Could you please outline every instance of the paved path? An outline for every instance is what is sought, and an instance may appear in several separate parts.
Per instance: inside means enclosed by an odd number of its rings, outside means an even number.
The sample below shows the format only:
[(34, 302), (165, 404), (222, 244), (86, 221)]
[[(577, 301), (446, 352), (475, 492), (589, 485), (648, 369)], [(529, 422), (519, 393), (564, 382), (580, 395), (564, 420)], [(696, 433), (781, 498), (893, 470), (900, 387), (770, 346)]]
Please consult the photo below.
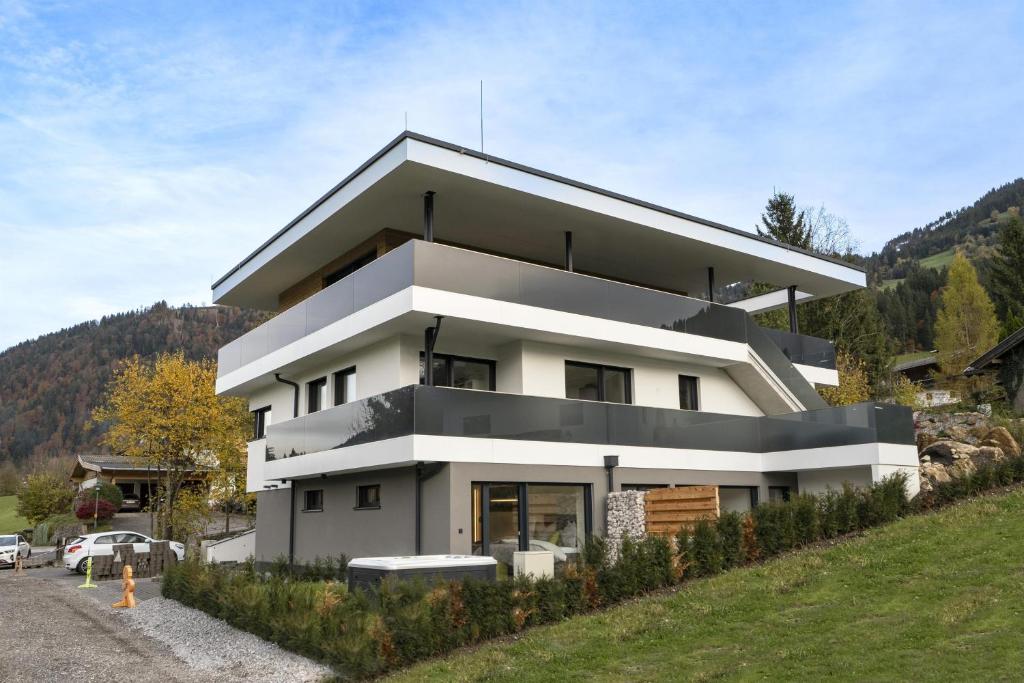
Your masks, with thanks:
[[(118, 627), (107, 608), (99, 601), (118, 594), (117, 582), (104, 582), (94, 598), (85, 596), (75, 588), (83, 579), (60, 570), (37, 569), (19, 577), (9, 570), (0, 573), (0, 603), (5, 615), (5, 623), (0, 633), (0, 681), (64, 682), (71, 680), (81, 683), (117, 681), (150, 682), (194, 682), (215, 681), (216, 677), (199, 675), (185, 667), (167, 646)], [(52, 572), (62, 572), (60, 578)]]

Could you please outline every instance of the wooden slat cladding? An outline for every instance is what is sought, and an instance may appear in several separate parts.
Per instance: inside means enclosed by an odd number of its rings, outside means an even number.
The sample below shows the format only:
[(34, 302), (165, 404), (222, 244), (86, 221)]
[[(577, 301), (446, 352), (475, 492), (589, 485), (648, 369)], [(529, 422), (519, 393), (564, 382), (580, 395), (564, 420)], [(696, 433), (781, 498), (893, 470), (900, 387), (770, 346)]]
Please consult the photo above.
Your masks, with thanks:
[(701, 519), (716, 520), (720, 513), (718, 486), (688, 486), (684, 487), (654, 489), (647, 491), (645, 495), (646, 530), (648, 534), (673, 536), (683, 527), (690, 529)]
[(278, 296), (278, 313), (283, 312), (323, 289), (324, 279), (329, 275), (370, 253), (374, 253), (377, 258), (417, 236), (393, 229), (383, 229), (355, 247), (336, 258), (285, 290)]

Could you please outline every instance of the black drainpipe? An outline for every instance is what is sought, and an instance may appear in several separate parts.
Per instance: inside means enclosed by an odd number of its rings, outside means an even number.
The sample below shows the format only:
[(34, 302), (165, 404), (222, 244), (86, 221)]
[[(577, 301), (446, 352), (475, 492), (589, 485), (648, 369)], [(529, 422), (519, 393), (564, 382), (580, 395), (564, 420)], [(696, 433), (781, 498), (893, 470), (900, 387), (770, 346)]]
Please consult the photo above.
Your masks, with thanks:
[[(607, 480), (608, 494), (612, 493), (614, 489), (614, 470), (619, 464), (619, 455), (606, 455), (604, 458), (604, 466), (606, 470)], [(605, 534), (607, 537), (608, 531), (608, 500), (606, 495), (606, 500), (604, 508), (604, 518)]]
[(422, 514), (421, 510), (422, 490), (422, 483), (440, 472), (445, 463), (432, 463), (429, 465), (420, 462), (415, 465), (415, 475), (416, 479), (415, 486), (414, 502), (415, 510), (415, 554), (419, 556), (422, 552), (422, 531), (421, 526)]
[[(295, 491), (294, 482), (292, 482), (290, 488), (289, 521), (288, 560), (289, 568), (293, 568), (294, 564), (294, 525)], [(293, 418), (298, 417), (299, 407), (299, 394), (300, 388), (298, 384), (290, 380), (282, 378), (279, 373), (275, 373), (274, 377), (278, 382), (286, 384), (292, 387), (294, 391), (293, 410)], [(282, 484), (288, 483), (288, 480), (281, 480)]]
[(436, 340), (439, 334), (441, 323), (443, 316), (435, 316), (435, 326), (425, 328), (424, 341), (424, 386), (433, 386), (433, 375), (432, 371), (433, 363), (433, 352)]
[(293, 418), (298, 417), (299, 407), (299, 394), (300, 388), (298, 384), (292, 381), (282, 378), (279, 373), (275, 373), (274, 377), (279, 382), (292, 386), (294, 390), (293, 413)]

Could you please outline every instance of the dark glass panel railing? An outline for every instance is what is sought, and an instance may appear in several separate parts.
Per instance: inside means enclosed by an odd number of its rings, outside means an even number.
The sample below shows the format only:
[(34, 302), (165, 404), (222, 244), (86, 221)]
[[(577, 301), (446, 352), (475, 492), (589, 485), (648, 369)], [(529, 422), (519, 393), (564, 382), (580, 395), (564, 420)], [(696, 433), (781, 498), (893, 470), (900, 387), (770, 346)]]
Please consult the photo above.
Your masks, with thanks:
[(765, 335), (774, 342), (792, 363), (831, 369), (836, 369), (836, 352), (832, 343), (820, 338), (767, 328), (761, 328)]
[(268, 427), (267, 460), (333, 449), (412, 434), (643, 447), (746, 452), (772, 452), (880, 442), (903, 444), (915, 443), (911, 410), (898, 406), (867, 403), (776, 416), (754, 417), (435, 387), (412, 386), (333, 408)]

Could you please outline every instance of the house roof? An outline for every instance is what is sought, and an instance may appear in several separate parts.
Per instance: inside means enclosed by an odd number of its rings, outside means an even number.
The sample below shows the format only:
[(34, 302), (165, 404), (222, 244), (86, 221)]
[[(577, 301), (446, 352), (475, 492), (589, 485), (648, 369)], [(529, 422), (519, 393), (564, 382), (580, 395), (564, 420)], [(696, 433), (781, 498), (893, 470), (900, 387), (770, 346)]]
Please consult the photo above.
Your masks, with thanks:
[[(154, 469), (128, 457), (109, 454), (78, 454), (76, 460), (75, 471), (81, 470), (86, 471), (100, 472), (113, 470), (122, 471), (138, 471), (143, 472)], [(192, 468), (192, 471), (198, 471), (206, 468)]]
[(973, 362), (965, 369), (963, 374), (967, 376), (972, 376), (984, 372), (988, 366), (1024, 342), (1024, 327), (1021, 328), (1012, 333)]
[(793, 285), (812, 296), (830, 296), (866, 286), (863, 268), (840, 259), (823, 256), (754, 234), (412, 132), (406, 130), (214, 283), (214, 302), (272, 310), (278, 307), (278, 294), (339, 253), (346, 251), (386, 227), (416, 234), (422, 229), (422, 191), (438, 191), (436, 238), (464, 246), (539, 262), (559, 262), (565, 230), (573, 230), (576, 261), (613, 278), (634, 276), (641, 262), (648, 285), (673, 291), (699, 291), (707, 282), (706, 266), (714, 266), (719, 283), (755, 279), (787, 287)]
[(920, 367), (926, 367), (934, 365), (938, 365), (938, 359), (937, 354), (933, 353), (926, 357), (913, 359), (894, 364), (892, 367), (892, 371), (897, 372), (904, 372), (904, 371)]

